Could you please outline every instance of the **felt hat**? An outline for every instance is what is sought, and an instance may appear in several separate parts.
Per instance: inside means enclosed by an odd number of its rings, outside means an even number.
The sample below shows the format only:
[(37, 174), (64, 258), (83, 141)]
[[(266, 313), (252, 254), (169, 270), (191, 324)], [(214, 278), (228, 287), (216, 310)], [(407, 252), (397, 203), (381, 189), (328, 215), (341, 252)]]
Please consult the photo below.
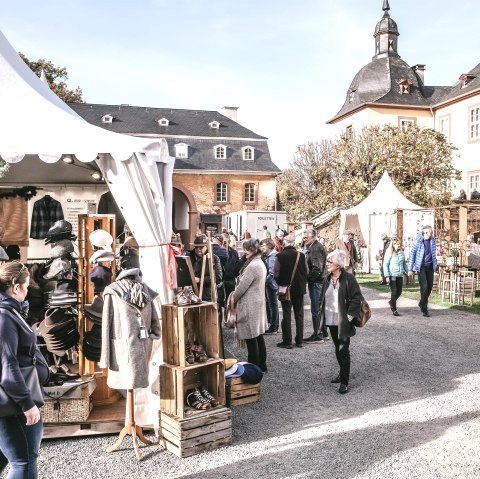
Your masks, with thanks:
[(9, 257), (4, 248), (0, 246), (0, 261), (9, 261), (10, 258)]
[(123, 248), (137, 248), (138, 250), (139, 246), (138, 243), (133, 236), (130, 236), (126, 238), (123, 245)]
[(71, 239), (72, 235), (72, 224), (65, 220), (59, 220), (52, 225), (49, 229), (46, 235), (45, 240), (45, 244), (46, 244), (62, 239)]
[(74, 247), (72, 241), (65, 239), (56, 242), (54, 247), (48, 252), (49, 258), (54, 258), (52, 259), (65, 257), (74, 251)]
[(193, 243), (191, 243), (191, 245), (192, 247), (205, 246), (207, 245), (207, 238), (206, 236), (202, 234), (203, 235), (197, 235), (195, 238)]
[(242, 363), (238, 363), (243, 365), (244, 371), (241, 377), (243, 381), (249, 384), (259, 384), (263, 377), (263, 373), (261, 369), (257, 366), (251, 363), (244, 362)]
[(91, 304), (85, 304), (84, 309), (85, 313), (90, 317), (102, 318), (103, 310), (103, 299), (99, 296), (95, 296)]
[(244, 365), (239, 363), (235, 363), (232, 367), (225, 371), (225, 378), (232, 378), (241, 377), (244, 373)]
[(232, 366), (238, 362), (237, 359), (233, 358), (226, 358), (225, 361), (225, 366), (226, 370), (230, 369)]
[(100, 326), (94, 325), (90, 331), (87, 331), (84, 335), (83, 345), (83, 350), (85, 357), (90, 360), (99, 362), (101, 354), (102, 337), (101, 335), (102, 331)]
[(95, 251), (93, 255), (90, 257), (89, 261), (92, 265), (93, 264), (104, 262), (111, 262), (115, 260), (115, 256), (112, 251), (108, 251), (104, 249), (98, 249), (100, 250)]
[(90, 280), (93, 284), (94, 288), (94, 292), (97, 294), (103, 292), (105, 289), (105, 287), (112, 283), (112, 270), (102, 265), (97, 265), (94, 266), (89, 275)]
[(68, 261), (62, 258), (55, 258), (51, 264), (47, 273), (43, 277), (46, 279), (53, 279), (63, 274), (69, 273), (71, 270), (71, 265), (70, 261)]
[(112, 251), (111, 246), (113, 242), (113, 238), (111, 234), (106, 231), (102, 229), (98, 229), (90, 233), (89, 237), (90, 243), (91, 241), (92, 246), (98, 247), (108, 251)]

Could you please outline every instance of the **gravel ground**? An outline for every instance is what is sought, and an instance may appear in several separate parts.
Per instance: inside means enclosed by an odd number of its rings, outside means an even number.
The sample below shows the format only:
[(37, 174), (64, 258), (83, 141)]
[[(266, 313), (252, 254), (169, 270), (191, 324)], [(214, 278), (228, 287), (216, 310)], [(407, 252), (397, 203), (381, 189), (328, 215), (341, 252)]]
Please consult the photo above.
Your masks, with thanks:
[[(352, 373), (349, 394), (340, 395), (330, 380), (338, 371), (332, 343), (307, 345), (302, 349), (283, 350), (275, 347), (282, 335), (266, 336), (269, 371), (262, 382), (261, 402), (233, 408), (234, 445), (181, 460), (158, 445), (142, 448), (144, 458), (139, 464), (135, 459), (128, 437), (120, 450), (109, 455), (103, 451), (114, 442), (115, 436), (107, 436), (43, 441), (39, 465), (40, 478), (123, 478), (130, 474), (137, 478), (318, 478), (480, 478), (480, 369), (478, 343), (480, 316), (433, 306), (431, 318), (422, 318), (415, 300), (399, 300), (400, 318), (392, 316), (387, 303), (387, 293), (363, 289), (373, 311), (373, 318), (352, 340)], [(234, 350), (231, 331), (225, 331), (225, 345), (242, 359), (246, 360), (246, 350)], [(310, 312), (306, 306), (306, 336), (311, 332)]]

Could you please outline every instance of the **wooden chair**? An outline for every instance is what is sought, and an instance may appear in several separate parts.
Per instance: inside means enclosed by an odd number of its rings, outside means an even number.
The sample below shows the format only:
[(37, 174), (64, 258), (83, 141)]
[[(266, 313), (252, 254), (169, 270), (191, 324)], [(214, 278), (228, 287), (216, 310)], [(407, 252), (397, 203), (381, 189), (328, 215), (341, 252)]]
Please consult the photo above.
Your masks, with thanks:
[(462, 301), (462, 304), (465, 304), (465, 300), (469, 301), (470, 305), (473, 306), (475, 296), (476, 288), (476, 280), (474, 276), (466, 276), (459, 279), (458, 288), (459, 302)]

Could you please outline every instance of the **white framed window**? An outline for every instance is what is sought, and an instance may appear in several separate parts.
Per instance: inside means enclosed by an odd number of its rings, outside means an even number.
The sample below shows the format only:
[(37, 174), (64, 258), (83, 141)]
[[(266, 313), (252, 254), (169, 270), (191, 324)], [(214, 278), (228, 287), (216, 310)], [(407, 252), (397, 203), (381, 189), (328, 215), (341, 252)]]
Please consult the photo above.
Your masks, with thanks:
[(214, 155), (215, 159), (226, 159), (226, 146), (224, 145), (217, 145), (215, 146), (214, 147)]
[(254, 183), (247, 183), (245, 184), (244, 193), (244, 202), (247, 203), (255, 203), (256, 199), (256, 184)]
[(223, 182), (219, 183), (217, 183), (216, 188), (216, 202), (219, 203), (226, 203), (228, 199), (228, 184)]
[(165, 118), (162, 118), (158, 120), (158, 124), (161, 126), (168, 126), (169, 124), (169, 120)]
[(447, 142), (450, 142), (450, 114), (446, 115), (439, 118), (439, 130), (445, 137)]
[(408, 128), (416, 125), (416, 121), (417, 121), (415, 117), (398, 117), (398, 126), (403, 129), (407, 129)]
[(250, 146), (246, 146), (242, 148), (243, 156), (243, 160), (254, 160), (254, 148)]
[(184, 143), (179, 143), (175, 145), (175, 157), (178, 158), (188, 158), (188, 145)]
[(352, 140), (354, 136), (354, 132), (353, 125), (347, 125), (345, 129), (345, 139), (348, 140)]
[(111, 114), (107, 114), (102, 117), (102, 122), (105, 123), (112, 123), (113, 121), (113, 116)]
[(468, 178), (469, 194), (468, 198), (470, 198), (471, 193), (475, 190), (480, 192), (480, 171), (476, 170), (478, 171), (467, 172)]
[(217, 129), (219, 129), (220, 125), (221, 124), (217, 121), (213, 121), (209, 123), (210, 128)]
[(469, 141), (473, 142), (476, 141), (480, 141), (480, 105), (476, 105), (469, 108)]

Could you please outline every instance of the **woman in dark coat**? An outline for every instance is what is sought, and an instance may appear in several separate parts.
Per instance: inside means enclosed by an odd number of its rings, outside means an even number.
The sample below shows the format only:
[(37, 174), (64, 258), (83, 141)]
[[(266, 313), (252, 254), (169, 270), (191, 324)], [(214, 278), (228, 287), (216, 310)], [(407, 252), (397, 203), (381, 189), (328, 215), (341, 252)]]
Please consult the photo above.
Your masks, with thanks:
[(43, 432), (43, 425), (39, 409), (32, 399), (30, 392), (20, 371), (21, 367), (31, 366), (34, 358), (40, 384), (44, 384), (48, 379), (48, 365), (43, 357), (36, 347), (36, 336), (26, 321), (28, 310), (28, 304), (25, 300), (28, 291), (29, 277), (28, 269), (22, 264), (17, 261), (0, 265), (0, 383), (5, 392), (18, 406), (18, 414), (4, 417), (0, 417), (0, 474), (9, 462), (10, 468), (9, 477), (34, 479), (38, 477), (37, 468), (37, 459)]
[(328, 254), (326, 263), (328, 274), (324, 281), (320, 302), (321, 306), (321, 329), (325, 326), (329, 328), (331, 337), (335, 345), (335, 352), (340, 368), (340, 373), (331, 382), (340, 384), (339, 392), (343, 394), (348, 392), (350, 369), (350, 338), (356, 334), (355, 324), (357, 324), (361, 313), (361, 293), (360, 288), (353, 274), (347, 272), (344, 267), (345, 263), (345, 253), (339, 249)]

